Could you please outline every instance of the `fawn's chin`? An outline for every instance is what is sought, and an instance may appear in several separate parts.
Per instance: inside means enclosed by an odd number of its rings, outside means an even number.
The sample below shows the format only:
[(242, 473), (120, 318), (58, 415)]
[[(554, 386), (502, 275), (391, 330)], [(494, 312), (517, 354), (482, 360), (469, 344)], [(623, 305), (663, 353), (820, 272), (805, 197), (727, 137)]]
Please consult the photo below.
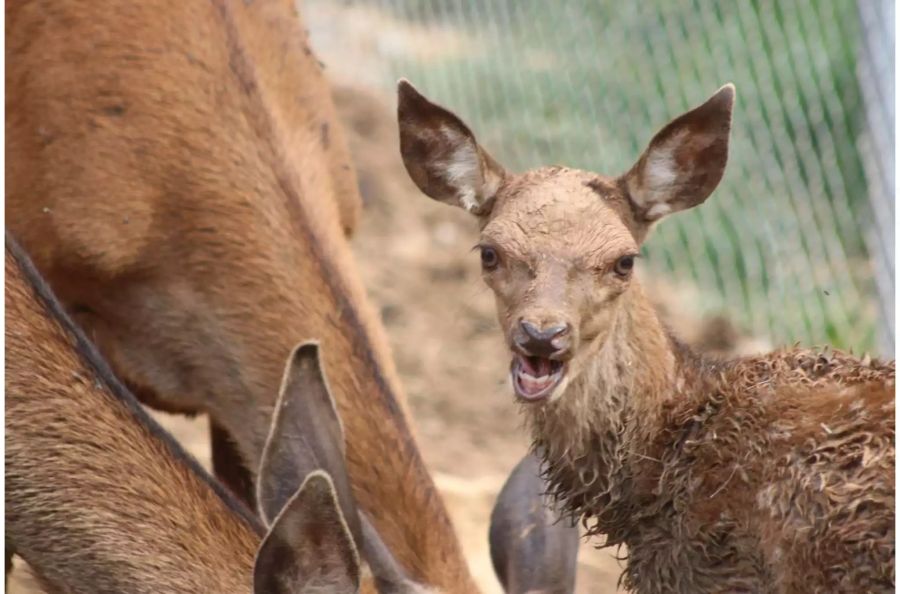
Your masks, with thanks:
[(538, 357), (530, 357), (515, 353), (513, 356), (510, 368), (510, 375), (516, 399), (521, 402), (534, 404), (547, 402), (553, 400), (555, 394), (566, 373), (567, 366), (564, 362)]

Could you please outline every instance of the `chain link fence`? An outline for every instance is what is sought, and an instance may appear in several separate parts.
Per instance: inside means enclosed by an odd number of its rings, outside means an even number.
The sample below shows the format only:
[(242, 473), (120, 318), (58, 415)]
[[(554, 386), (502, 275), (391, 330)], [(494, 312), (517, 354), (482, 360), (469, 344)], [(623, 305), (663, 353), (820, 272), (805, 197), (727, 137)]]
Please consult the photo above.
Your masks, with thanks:
[(563, 164), (612, 175), (627, 170), (655, 132), (671, 118), (701, 102), (725, 82), (734, 82), (738, 93), (729, 166), (721, 186), (704, 206), (662, 222), (646, 246), (646, 265), (695, 287), (700, 312), (724, 313), (747, 330), (780, 345), (799, 341), (894, 356), (894, 8), (892, 0), (763, 0), (727, 2), (712, 0), (657, 0), (637, 3), (606, 0), (304, 0), (302, 7), (317, 51), (323, 56), (332, 76), (376, 89), (391, 97), (398, 77), (407, 77), (432, 98), (454, 110), (473, 127), (482, 144), (508, 168), (519, 171), (540, 165)]

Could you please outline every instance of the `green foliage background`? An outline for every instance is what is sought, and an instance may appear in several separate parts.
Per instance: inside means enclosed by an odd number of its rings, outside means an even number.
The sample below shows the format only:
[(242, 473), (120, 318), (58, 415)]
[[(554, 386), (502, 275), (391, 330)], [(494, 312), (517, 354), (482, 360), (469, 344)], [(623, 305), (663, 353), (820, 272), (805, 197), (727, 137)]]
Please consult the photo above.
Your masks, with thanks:
[(521, 170), (538, 165), (563, 164), (611, 175), (626, 171), (657, 129), (673, 117), (708, 98), (722, 83), (735, 82), (737, 98), (729, 168), (721, 185), (704, 206), (661, 222), (646, 247), (647, 265), (697, 286), (700, 310), (727, 313), (742, 326), (777, 343), (827, 343), (859, 351), (874, 347), (878, 307), (864, 233), (873, 218), (859, 142), (865, 123), (858, 71), (861, 29), (855, 0), (662, 0), (637, 2), (601, 0), (458, 0), (364, 0), (396, 18), (423, 26), (463, 32), (471, 47), (443, 58), (424, 60), (411, 56), (397, 56), (390, 65), (395, 77), (404, 76), (466, 120), (489, 151), (510, 169)]

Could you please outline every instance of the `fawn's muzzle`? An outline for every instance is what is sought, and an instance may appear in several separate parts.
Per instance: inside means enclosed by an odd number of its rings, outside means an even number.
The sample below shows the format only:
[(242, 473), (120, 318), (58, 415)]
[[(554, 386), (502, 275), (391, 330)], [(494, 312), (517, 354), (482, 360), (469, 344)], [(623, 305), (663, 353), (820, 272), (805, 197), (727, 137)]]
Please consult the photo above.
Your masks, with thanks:
[(521, 320), (513, 335), (513, 341), (522, 354), (529, 356), (548, 358), (557, 358), (567, 353), (570, 347), (570, 329), (568, 324), (558, 324), (543, 328), (539, 328), (526, 320)]

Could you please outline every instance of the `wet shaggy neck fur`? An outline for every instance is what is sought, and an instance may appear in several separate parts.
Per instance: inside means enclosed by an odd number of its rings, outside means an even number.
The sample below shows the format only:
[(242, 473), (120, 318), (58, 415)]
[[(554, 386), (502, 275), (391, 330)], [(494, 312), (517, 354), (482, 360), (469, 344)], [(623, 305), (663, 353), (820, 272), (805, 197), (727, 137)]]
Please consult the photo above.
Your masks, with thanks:
[(627, 545), (629, 562), (622, 577), (625, 587), (640, 592), (836, 592), (893, 591), (894, 515), (894, 363), (858, 358), (831, 350), (789, 349), (727, 361), (706, 359), (690, 351), (667, 332), (634, 284), (609, 332), (592, 343), (588, 361), (559, 398), (543, 406), (522, 406), (538, 452), (542, 452), (552, 494), (595, 535), (605, 535), (605, 546)]

